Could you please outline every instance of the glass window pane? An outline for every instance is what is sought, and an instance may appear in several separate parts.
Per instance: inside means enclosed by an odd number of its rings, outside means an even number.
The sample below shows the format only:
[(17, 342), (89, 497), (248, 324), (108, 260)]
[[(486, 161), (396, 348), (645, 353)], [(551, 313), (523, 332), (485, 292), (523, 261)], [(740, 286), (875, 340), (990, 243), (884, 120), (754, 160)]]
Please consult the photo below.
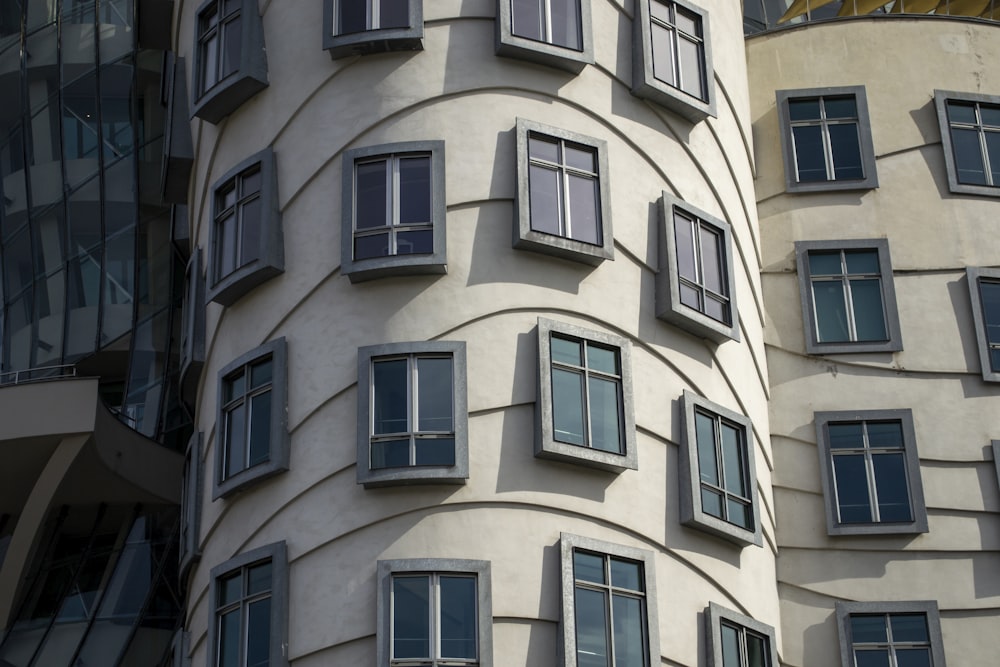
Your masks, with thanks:
[(839, 513), (839, 522), (844, 523), (865, 523), (873, 521), (864, 457), (860, 455), (839, 455), (833, 457), (835, 483)]
[(682, 37), (678, 41), (678, 59), (680, 64), (681, 84), (681, 89), (685, 92), (700, 99), (705, 99), (704, 86), (704, 76), (702, 48), (701, 44)]
[(867, 643), (886, 642), (887, 638), (885, 621), (885, 617), (881, 615), (864, 614), (860, 615), (850, 615), (851, 633), (853, 643)]
[(615, 375), (619, 374), (618, 365), (618, 354), (616, 350), (606, 348), (591, 344), (587, 344), (587, 366), (591, 369)]
[(705, 513), (720, 518), (724, 517), (723, 502), (722, 496), (717, 492), (702, 488), (701, 492), (702, 510)]
[(769, 646), (767, 638), (754, 634), (750, 632), (746, 632), (747, 657), (748, 659), (747, 663), (748, 667), (770, 667), (769, 662)]
[(531, 230), (556, 235), (562, 235), (561, 214), (561, 197), (559, 181), (559, 172), (531, 164), (529, 171), (530, 193), (529, 191), (530, 206)]
[(994, 186), (1000, 186), (1000, 132), (986, 132), (985, 136), (987, 155), (990, 164), (991, 178), (990, 184)]
[(680, 7), (675, 5), (676, 14), (675, 21), (677, 28), (681, 31), (693, 36), (700, 36), (701, 32), (701, 23), (700, 19), (697, 15), (687, 11)]
[(654, 23), (651, 26), (651, 33), (653, 68), (655, 78), (671, 86), (675, 85), (673, 43), (674, 37), (674, 30)]
[(393, 576), (392, 624), (393, 638), (392, 657), (396, 659), (407, 658), (423, 658), (430, 657), (429, 576)]
[(642, 580), (642, 567), (640, 563), (633, 561), (624, 560), (612, 557), (610, 560), (610, 572), (611, 584), (616, 587), (629, 589), (635, 591), (644, 591)]
[(702, 299), (702, 291), (681, 282), (680, 287), (680, 299), (682, 304), (703, 313), (704, 309)]
[(731, 523), (749, 529), (751, 528), (752, 520), (752, 515), (749, 504), (727, 496), (726, 503), (726, 509), (727, 513), (724, 518)]
[(891, 628), (894, 641), (899, 642), (930, 642), (927, 626), (925, 614), (892, 614), (889, 618)]
[(575, 587), (575, 609), (577, 656), (577, 667), (609, 667), (607, 604), (604, 592)]
[(904, 444), (902, 430), (902, 425), (900, 421), (889, 421), (887, 422), (866, 422), (869, 444), (873, 448), (903, 448)]
[(699, 226), (699, 232), (701, 248), (703, 279), (703, 285), (714, 292), (720, 294), (727, 293), (723, 274), (724, 270), (722, 262), (721, 241), (720, 235), (705, 226)]
[(228, 412), (226, 416), (226, 449), (225, 453), (227, 461), (226, 470), (226, 477), (232, 476), (246, 468), (246, 423), (245, 404), (240, 404)]
[(746, 481), (744, 455), (741, 435), (739, 430), (727, 424), (723, 423), (721, 427), (722, 453), (725, 484), (726, 490), (744, 498), (748, 496)]
[(695, 421), (699, 468), (701, 481), (718, 486), (720, 482), (716, 454), (715, 419), (699, 412), (695, 413)]
[(431, 161), (429, 156), (400, 158), (398, 163), (399, 173), (399, 187), (400, 191), (399, 218), (400, 224), (426, 223), (431, 222)]
[(969, 129), (952, 128), (952, 143), (957, 172), (957, 178), (960, 183), (986, 185), (987, 183), (978, 131)]
[(226, 402), (243, 396), (246, 390), (246, 372), (244, 368), (241, 368), (236, 375), (229, 377), (225, 384), (225, 398)]
[(722, 624), (721, 629), (722, 659), (723, 663), (722, 667), (742, 667), (740, 663), (739, 634), (737, 629), (725, 624)]
[(825, 157), (825, 152), (822, 135), (822, 129), (819, 125), (793, 126), (792, 132), (798, 181), (805, 182), (823, 181), (828, 180), (827, 175)]
[(338, 5), (338, 17), (337, 34), (343, 34), (363, 31), (367, 29), (367, 2), (359, 2), (356, 0), (339, 0)]
[(251, 411), (248, 467), (269, 461), (270, 430), (271, 416), (271, 391), (254, 396), (251, 400)]
[(643, 622), (642, 603), (640, 599), (618, 595), (612, 595), (612, 610), (614, 637), (615, 667), (645, 667), (645, 626)]
[(571, 340), (553, 335), (550, 339), (550, 350), (552, 361), (577, 366), (582, 366), (581, 345), (581, 341)]
[(864, 447), (862, 422), (841, 422), (839, 423), (829, 423), (827, 427), (829, 441), (831, 449), (839, 449), (850, 448), (861, 449)]
[(877, 279), (850, 280), (857, 341), (872, 341), (887, 340), (887, 334), (882, 301), (881, 281)]
[(980, 104), (980, 111), (981, 121), (983, 125), (992, 126), (1000, 126), (1000, 106), (993, 106), (984, 104)]
[(623, 446), (622, 430), (620, 416), (620, 394), (618, 382), (596, 377), (590, 375), (588, 384), (590, 403), (590, 422), (592, 439), (591, 444), (593, 448), (608, 452), (621, 453)]
[(904, 454), (877, 454), (872, 457), (879, 511), (879, 517), (881, 522), (905, 522), (912, 521), (907, 486), (907, 478)]
[(416, 438), (415, 443), (415, 465), (429, 465), (446, 466), (455, 464), (454, 446), (455, 438)]
[(855, 650), (856, 667), (890, 667), (889, 654), (888, 650), (884, 649), (874, 649), (872, 650)]
[(409, 27), (409, 15), (408, 6), (409, 0), (380, 0), (380, 19), (379, 28), (404, 28)]
[(550, 0), (551, 27), (550, 27), (551, 43), (578, 51), (582, 50), (582, 43), (580, 9), (580, 0)]
[(219, 635), (218, 644), (219, 656), (218, 663), (219, 667), (239, 667), (240, 629), (240, 608), (223, 615), (219, 620)]
[(273, 364), (271, 359), (266, 359), (268, 360), (256, 363), (251, 368), (251, 388), (257, 388), (270, 383), (272, 379), (272, 368)]
[(829, 133), (834, 165), (834, 178), (847, 180), (864, 178), (858, 133), (858, 126), (854, 123), (844, 123), (829, 125)]
[[(532, 158), (543, 160), (554, 163), (561, 163), (560, 154), (560, 145), (558, 141), (550, 138), (539, 135), (531, 134), (528, 139), (529, 155)], [(533, 4), (538, 4), (537, 0), (533, 0)]]
[(463, 576), (449, 576), (441, 575), (439, 580), (440, 592), (440, 624), (441, 658), (475, 659), (477, 655), (477, 615), (476, 608), (477, 602), (476, 581), (473, 577)]
[(820, 109), (819, 98), (803, 98), (799, 99), (792, 99), (788, 101), (789, 114), (792, 121), (809, 120), (816, 120), (820, 119)]
[(678, 272), (680, 276), (698, 284), (697, 265), (694, 240), (694, 221), (678, 212), (675, 212), (674, 219), (675, 242), (677, 256)]
[(389, 235), (385, 233), (383, 234), (368, 235), (355, 238), (354, 247), (354, 259), (363, 259), (386, 256), (390, 255), (389, 240)]
[(590, 147), (566, 143), (564, 146), (565, 164), (573, 168), (593, 173), (597, 173), (597, 159), (596, 150)]
[(583, 374), (552, 368), (552, 389), (554, 438), (559, 441), (582, 446), (585, 444), (583, 408)]
[[(425, 230), (398, 232), (396, 236), (396, 242), (397, 246), (396, 251), (396, 255), (415, 254), (429, 254), (433, 252), (433, 231), (429, 229)], [(385, 236), (381, 242), (382, 247), (385, 247)]]
[(826, 275), (843, 275), (843, 270), (841, 259), (841, 251), (835, 251), (827, 252), (825, 251), (820, 251), (816, 252), (809, 252), (808, 256), (809, 264), (809, 272), (811, 276)]
[(389, 433), (404, 433), (409, 431), (407, 391), (408, 385), (408, 364), (405, 358), (373, 362), (373, 383), (374, 387), (373, 408), (373, 431), (375, 435)]
[(854, 95), (842, 97), (827, 97), (823, 99), (827, 119), (857, 118), (857, 107)]
[(238, 600), (242, 597), (242, 577), (240, 572), (236, 573), (221, 579), (218, 583), (218, 587), (219, 607), (227, 605)]
[(602, 556), (577, 550), (574, 550), (574, 578), (581, 581), (587, 581), (601, 584), (605, 584), (605, 573), (604, 566), (605, 558)]
[(247, 567), (247, 595), (253, 595), (271, 590), (271, 583), (272, 565), (270, 561)]
[(968, 123), (976, 123), (975, 103), (947, 102), (947, 111), (948, 117), (951, 122)]
[(818, 342), (850, 341), (846, 307), (844, 301), (843, 284), (839, 281), (812, 281)]
[(408, 440), (401, 440), (379, 441), (371, 443), (371, 466), (373, 469), (393, 467), (401, 467), (410, 465), (410, 441)]
[(512, 34), (531, 39), (541, 41), (543, 37), (542, 12), (542, 4), (536, 0), (510, 0), (512, 17)]
[(990, 343), (1000, 343), (1000, 282), (980, 281), (979, 286), (983, 312), (983, 317), (986, 328), (987, 338)]
[(247, 646), (246, 667), (268, 667), (270, 658), (271, 602), (270, 597), (250, 602), (248, 610)]
[(226, 22), (223, 27), (223, 65), (222, 76), (225, 77), (238, 71), (240, 66), (240, 52), (242, 43), (241, 34), (241, 21), (238, 15), (236, 17)]
[(847, 274), (858, 274), (879, 275), (880, 273), (878, 254), (877, 250), (845, 250), (844, 257)]
[(356, 229), (367, 229), (384, 226), (389, 224), (387, 217), (386, 161), (364, 163), (356, 165), (356, 177), (355, 218)]
[(598, 180), (591, 178), (586, 178), (571, 174), (568, 177), (568, 198), (567, 209), (571, 231), (571, 238), (587, 243), (597, 245), (601, 244), (599, 200), (600, 196)]
[(243, 266), (259, 257), (261, 248), (261, 199), (258, 195), (240, 206), (240, 217), (242, 225), (241, 251), (238, 265)]
[(931, 667), (932, 663), (930, 649), (928, 648), (914, 648), (910, 649), (896, 649), (897, 667)]
[(447, 432), (453, 430), (452, 413), (453, 385), (452, 358), (417, 358), (418, 423), (417, 430), (422, 432), (433, 431), (442, 431)]

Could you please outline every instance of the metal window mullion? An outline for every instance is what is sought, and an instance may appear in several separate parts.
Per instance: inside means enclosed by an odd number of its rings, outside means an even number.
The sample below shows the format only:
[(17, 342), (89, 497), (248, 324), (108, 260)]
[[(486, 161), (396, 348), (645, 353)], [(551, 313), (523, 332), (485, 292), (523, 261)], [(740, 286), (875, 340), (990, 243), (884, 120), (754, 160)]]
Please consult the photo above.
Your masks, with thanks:
[(368, 24), (372, 30), (378, 29), (380, 26), (380, 7), (379, 0), (366, 0), (367, 4), (366, 7)]
[(416, 355), (408, 355), (406, 358), (408, 367), (407, 380), (407, 427), (409, 443), (409, 466), (416, 466), (416, 435), (419, 416), (418, 411), (418, 403), (419, 397)]
[(985, 177), (988, 185), (992, 186), (996, 184), (993, 181), (987, 142), (986, 141), (986, 131), (985, 126), (982, 120), (981, 109), (981, 105), (976, 102), (975, 110), (977, 121), (977, 129)]
[(828, 122), (825, 105), (825, 98), (819, 97), (821, 135), (823, 143), (824, 158), (827, 180), (830, 181), (835, 180), (835, 173), (832, 144), (830, 137), (829, 128), (830, 123)]
[(874, 463), (868, 433), (868, 426), (867, 422), (862, 422), (862, 428), (863, 444), (865, 460), (865, 471), (867, 479), (869, 501), (871, 505), (872, 520), (876, 523), (881, 521), (878, 502), (878, 494), (874, 470)]
[(557, 193), (557, 207), (559, 212), (560, 226), (562, 235), (568, 238), (572, 238), (572, 217), (571, 200), (569, 196), (569, 171), (565, 163), (565, 142), (560, 141), (559, 146), (560, 158), (561, 162), (558, 167), (559, 179), (560, 186)]
[(543, 42), (552, 44), (552, 23), (551, 0), (542, 0), (543, 8), (543, 13), (542, 17), (543, 23), (541, 33)]
[(429, 578), (431, 612), (429, 616), (431, 645), (430, 658), (432, 664), (436, 665), (438, 660), (442, 657), (441, 649), (440, 626), (441, 626), (440, 619), (441, 610), (440, 599), (440, 581), (438, 573), (430, 573)]
[[(388, 223), (388, 256), (395, 256), (397, 252), (397, 242), (396, 235), (400, 219), (399, 192), (400, 184), (398, 162), (397, 156), (387, 156), (385, 161), (386, 165), (386, 176), (388, 183), (386, 203), (386, 219)], [(377, 0), (373, 0), (373, 5), (377, 3)]]

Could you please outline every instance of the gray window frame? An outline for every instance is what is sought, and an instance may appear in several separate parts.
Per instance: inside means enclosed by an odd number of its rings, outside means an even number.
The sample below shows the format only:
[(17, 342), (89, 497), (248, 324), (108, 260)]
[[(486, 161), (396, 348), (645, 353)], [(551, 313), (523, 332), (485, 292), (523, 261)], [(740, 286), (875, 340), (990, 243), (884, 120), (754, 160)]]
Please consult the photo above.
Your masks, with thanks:
[[(717, 343), (733, 340), (739, 342), (739, 319), (735, 295), (735, 271), (733, 253), (733, 233), (729, 224), (687, 203), (664, 190), (659, 207), (659, 239), (658, 246), (659, 268), (655, 278), (656, 294), (656, 316), (697, 336), (709, 339)], [(688, 217), (695, 218), (702, 224), (711, 228), (721, 237), (721, 248), (725, 255), (720, 264), (725, 273), (723, 282), (726, 286), (730, 315), (728, 323), (720, 321), (681, 302), (680, 289), (680, 280), (675, 229), (675, 213), (678, 209)]]
[(202, 508), (202, 494), (204, 467), (202, 459), (203, 445), (203, 433), (197, 430), (190, 438), (185, 452), (181, 502), (179, 553), (179, 580), (185, 583), (190, 567), (201, 558), (200, 533), (200, 520)]
[[(491, 561), (448, 558), (416, 558), (408, 559), (378, 560), (376, 569), (377, 599), (377, 667), (391, 667), (394, 663), (391, 659), (392, 612), (391, 585), (393, 575), (401, 573), (451, 574), (471, 574), (476, 576), (477, 588), (478, 661), (470, 664), (479, 667), (493, 667), (493, 624), (491, 574)], [(439, 664), (439, 660), (435, 658), (430, 664)]]
[[(680, 521), (684, 525), (709, 533), (740, 546), (754, 545), (761, 547), (763, 542), (755, 464), (753, 431), (751, 421), (746, 416), (710, 401), (689, 391), (685, 390), (681, 398), (682, 425), (679, 462)], [(748, 529), (702, 511), (701, 484), (695, 414), (698, 409), (720, 419), (727, 421), (741, 429), (743, 434), (744, 459), (746, 467), (748, 497), (751, 507), (752, 529)]]
[(658, 596), (655, 573), (655, 554), (651, 551), (563, 532), (560, 535), (560, 577), (561, 593), (560, 622), (562, 658), (560, 667), (577, 667), (574, 558), (574, 551), (578, 549), (638, 562), (642, 564), (644, 580), (645, 613), (646, 665), (658, 665), (661, 659), (660, 648), (659, 625), (656, 602)]
[[(447, 273), (446, 225), (447, 221), (445, 179), (445, 142), (441, 140), (430, 140), (384, 144), (351, 149), (344, 152), (342, 163), (341, 234), (341, 273), (348, 276), (352, 283), (393, 276)], [(353, 256), (355, 215), (355, 167), (357, 162), (374, 158), (391, 158), (408, 154), (430, 154), (432, 236), (433, 252), (425, 254), (403, 254), (355, 260)], [(394, 202), (394, 211), (398, 211), (398, 204)]]
[[(287, 346), (285, 337), (281, 337), (266, 343), (229, 363), (218, 372), (215, 441), (215, 473), (213, 477), (213, 500), (226, 497), (251, 485), (289, 469), (289, 438), (287, 424)], [(224, 431), (225, 417), (223, 407), (224, 385), (229, 375), (270, 355), (272, 361), (272, 377), (269, 434), (269, 460), (242, 470), (224, 480), (222, 476), (226, 444)]]
[[(724, 667), (722, 651), (722, 641), (721, 630), (722, 622), (726, 621), (729, 625), (739, 626), (743, 630), (748, 630), (766, 638), (768, 643), (768, 652), (770, 663), (767, 667), (780, 667), (777, 651), (776, 633), (774, 627), (742, 614), (724, 607), (712, 601), (704, 610), (705, 634), (707, 641), (707, 667)], [(749, 667), (742, 663), (739, 667)]]
[[(323, 49), (328, 51), (332, 59), (337, 59), (351, 56), (394, 51), (408, 51), (423, 50), (423, 0), (408, 0), (408, 27), (375, 28), (352, 33), (334, 33), (334, 25), (338, 3), (346, 0), (323, 0)], [(359, 0), (370, 4), (379, 0)]]
[[(280, 541), (256, 548), (236, 556), (212, 568), (209, 583), (209, 607), (208, 640), (206, 654), (206, 667), (217, 667), (218, 641), (218, 624), (217, 620), (218, 596), (218, 583), (221, 578), (254, 563), (270, 560), (271, 564), (270, 621), (270, 667), (288, 667), (288, 612), (289, 608), (288, 589), (289, 571), (286, 541)], [(243, 621), (240, 629), (244, 628)]]
[[(540, 317), (537, 322), (539, 363), (538, 368), (537, 402), (535, 408), (535, 457), (574, 463), (616, 473), (629, 469), (638, 470), (637, 446), (635, 436), (630, 342), (622, 337)], [(623, 454), (619, 454), (557, 441), (555, 437), (553, 419), (553, 391), (551, 377), (551, 360), (550, 337), (552, 333), (560, 334), (586, 342), (594, 342), (606, 347), (617, 347), (621, 371), (622, 441)]]
[[(275, 153), (269, 147), (238, 163), (213, 183), (212, 190), (212, 214), (209, 233), (209, 249), (206, 299), (227, 306), (231, 305), (257, 286), (284, 272), (284, 256), (282, 222), (279, 207)], [(234, 183), (239, 176), (258, 167), (261, 175), (260, 212), (257, 258), (237, 267), (226, 275), (218, 275), (217, 246), (219, 242), (217, 224), (219, 192)]]
[(634, 2), (636, 10), (633, 19), (632, 84), (631, 90), (634, 95), (651, 100), (671, 110), (694, 123), (717, 116), (709, 18), (707, 11), (695, 5), (677, 0), (663, 0), (698, 16), (700, 21), (702, 50), (700, 54), (704, 73), (703, 87), (707, 96), (700, 98), (656, 77), (654, 71), (652, 29), (652, 19), (648, 0)]
[[(614, 260), (614, 243), (611, 212), (608, 158), (606, 141), (517, 117), (516, 126), (517, 173), (517, 187), (515, 207), (517, 217), (513, 229), (513, 247), (534, 251), (595, 266), (606, 260)], [(529, 134), (538, 134), (554, 139), (576, 143), (596, 150), (598, 169), (599, 214), (602, 239), (601, 245), (595, 245), (567, 237), (550, 234), (533, 230), (531, 226), (530, 203), (529, 153), (528, 144)]]
[[(525, 60), (578, 74), (585, 66), (595, 63), (590, 0), (580, 0), (581, 51), (549, 42), (540, 41), (514, 34), (511, 4), (511, 0), (497, 0), (497, 11), (495, 23), (495, 51), (497, 55)], [(547, 0), (537, 0), (542, 3)]]
[(998, 488), (1000, 488), (1000, 440), (991, 440), (991, 444), (993, 456), (994, 465), (996, 469)]
[[(358, 357), (356, 467), (357, 483), (369, 488), (396, 485), (423, 484), (464, 484), (469, 477), (467, 364), (466, 343), (462, 341), (427, 341), (383, 344), (358, 348)], [(370, 465), (370, 448), (372, 409), (372, 390), (371, 369), (373, 360), (383, 357), (412, 356), (421, 354), (450, 355), (452, 359), (453, 381), (453, 418), (455, 449), (455, 463), (451, 466), (418, 466), (372, 469)]]
[(856, 614), (924, 614), (926, 620), (932, 660), (932, 667), (946, 667), (943, 639), (940, 623), (940, 616), (937, 600), (919, 601), (875, 602), (837, 602), (835, 611), (840, 647), (840, 664), (844, 667), (854, 667), (855, 663), (850, 625), (850, 616)]
[(990, 345), (986, 327), (980, 283), (982, 279), (1000, 285), (1000, 269), (980, 267), (967, 267), (966, 271), (977, 343), (981, 365), (983, 381), (1000, 382), (1000, 368), (994, 369), (991, 362)]
[(193, 249), (185, 270), (184, 298), (182, 307), (180, 347), (180, 386), (183, 398), (192, 406), (195, 402), (197, 387), (205, 361), (205, 338), (206, 334), (205, 311), (205, 280), (202, 269), (204, 259), (201, 247), (197, 246)]
[[(201, 17), (214, 5), (219, 5), (221, 0), (206, 0), (197, 9), (194, 24), (194, 52), (192, 78), (195, 97), (192, 115), (213, 124), (217, 124), (256, 94), (268, 86), (268, 72), (263, 25), (256, 0), (240, 0), (241, 41), (239, 63), (235, 71), (206, 89), (201, 74), (201, 67), (204, 56), (201, 43)], [(223, 50), (222, 41), (218, 40), (219, 52)]]
[[(814, 413), (820, 474), (823, 487), (828, 535), (867, 535), (916, 534), (928, 532), (928, 521), (920, 471), (920, 464), (911, 409), (878, 409), (872, 410), (838, 411), (822, 411)], [(838, 519), (838, 508), (828, 427), (829, 423), (860, 422), (886, 421), (898, 421), (902, 427), (904, 456), (912, 518), (909, 522), (840, 523)], [(870, 494), (872, 481), (870, 478), (868, 490)]]
[(188, 189), (194, 161), (194, 153), (190, 119), (188, 112), (190, 107), (186, 79), (185, 59), (169, 52), (165, 54), (163, 75), (166, 92), (166, 108), (164, 122), (163, 156), (161, 166), (161, 194), (165, 203), (174, 204), (186, 204), (188, 200)]
[[(899, 351), (903, 349), (888, 238), (826, 241), (795, 241), (795, 251), (807, 354), (827, 354)], [(808, 253), (812, 251), (853, 250), (857, 249), (876, 250), (878, 254), (883, 307), (888, 341), (838, 341), (825, 343), (817, 340), (813, 293), (809, 274)]]
[(981, 104), (1000, 107), (1000, 95), (991, 95), (941, 90), (935, 89), (934, 94), (934, 101), (936, 109), (944, 154), (944, 158), (950, 192), (957, 194), (967, 194), (994, 197), (1000, 197), (1000, 183), (992, 185), (983, 185), (960, 183), (958, 179), (957, 167), (955, 163), (955, 152), (947, 112), (947, 102), (954, 101)]
[[(779, 132), (785, 169), (786, 192), (801, 193), (873, 189), (878, 187), (878, 181), (871, 123), (869, 114), (865, 85), (826, 87), (776, 91), (778, 117), (780, 128)], [(843, 97), (852, 95), (856, 101), (859, 148), (864, 175), (862, 179), (799, 182), (796, 164), (794, 144), (791, 130), (792, 126), (788, 101), (796, 99), (818, 97)], [(826, 151), (828, 147), (823, 150), (828, 163), (831, 157)]]

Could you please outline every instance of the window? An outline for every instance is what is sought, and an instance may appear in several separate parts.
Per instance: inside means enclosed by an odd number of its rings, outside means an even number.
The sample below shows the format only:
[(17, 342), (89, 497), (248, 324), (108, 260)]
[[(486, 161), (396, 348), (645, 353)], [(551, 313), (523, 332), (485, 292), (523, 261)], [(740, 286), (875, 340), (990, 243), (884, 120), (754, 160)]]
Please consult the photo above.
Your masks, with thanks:
[(194, 72), (196, 97), (193, 115), (215, 125), (268, 85), (266, 56), (263, 27), (256, 0), (208, 0), (199, 7), (197, 14), (195, 41), (196, 46)]
[(656, 278), (657, 316), (696, 335), (720, 342), (740, 339), (735, 304), (734, 274), (730, 225), (695, 208), (664, 192), (660, 207), (659, 244), (659, 271)]
[(708, 650), (709, 664), (719, 667), (779, 667), (774, 628), (751, 618), (725, 608), (715, 603), (711, 603), (705, 610), (706, 634), (709, 644)]
[(807, 352), (813, 354), (898, 351), (903, 349), (897, 312), (888, 243), (886, 239), (839, 241), (800, 241), (795, 243)]
[(591, 31), (591, 19), (590, 0), (497, 0), (496, 54), (523, 59), (573, 72), (579, 72), (585, 65), (594, 63), (594, 52)]
[(606, 142), (518, 118), (517, 125), (518, 180), (517, 231), (514, 247), (533, 250), (593, 265), (614, 257), (607, 175)]
[(935, 601), (901, 602), (837, 602), (836, 612), (841, 651), (841, 664), (845, 667), (885, 666), (890, 667), (945, 667), (945, 662), (938, 606)]
[(185, 582), (190, 566), (201, 557), (200, 542), (200, 527), (202, 476), (202, 432), (195, 432), (188, 442), (184, 462), (184, 474), (182, 480), (181, 510), (179, 544), (179, 580)]
[(422, 0), (324, 0), (324, 47), (334, 59), (350, 56), (389, 51), (422, 50), (423, 24)]
[(1000, 96), (935, 90), (935, 100), (944, 151), (950, 191), (954, 193), (1000, 196)]
[(214, 613), (214, 619), (209, 625), (210, 667), (287, 667), (287, 659), (287, 554), (286, 543), (278, 542), (242, 554), (212, 569), (211, 573), (210, 608)]
[(968, 267), (967, 272), (974, 321), (980, 356), (983, 379), (989, 381), (1000, 381), (1000, 269)]
[(709, 46), (708, 15), (700, 8), (671, 0), (642, 0), (636, 2), (637, 11), (633, 23), (633, 74), (632, 93), (650, 99), (671, 109), (695, 123), (716, 114), (711, 53)]
[(357, 482), (368, 487), (405, 483), (464, 483), (468, 476), (467, 394), (466, 381), (466, 348), (464, 342), (434, 341), (430, 342), (386, 344), (359, 348), (358, 356), (358, 399)]
[(922, 533), (928, 530), (911, 410), (881, 410), (817, 412), (815, 418), (821, 473), (826, 501), (828, 533), (832, 535), (906, 533)]
[(277, 198), (277, 180), (274, 155), (270, 148), (240, 163), (213, 185), (213, 217), (210, 238), (210, 259), (207, 298), (223, 305), (231, 305), (256, 286), (283, 272), (284, 268), (283, 238)]
[(777, 91), (778, 114), (781, 126), (781, 141), (785, 164), (786, 185), (788, 192), (808, 192), (853, 189), (869, 189), (878, 187), (866, 94), (864, 86)]
[(574, 535), (562, 533), (560, 537), (562, 584), (562, 623), (564, 667), (645, 667), (660, 661), (655, 581), (652, 552)]
[(752, 431), (750, 421), (744, 416), (685, 390), (682, 398), (683, 424), (680, 464), (681, 523), (708, 532), (741, 545), (754, 544), (762, 546), (755, 474), (754, 449), (749, 441)]
[(423, 141), (384, 145), (349, 150), (344, 153), (342, 185), (342, 272), (354, 282), (389, 276), (415, 274), (440, 274), (446, 272), (446, 235), (445, 158), (443, 141)]
[(205, 285), (201, 269), (203, 260), (201, 248), (195, 247), (188, 262), (185, 273), (185, 285), (179, 346), (180, 350), (180, 379), (182, 396), (189, 405), (194, 405), (197, 391), (197, 387), (205, 360)]
[(286, 383), (286, 343), (284, 338), (279, 338), (251, 351), (223, 368), (219, 374), (218, 403), (216, 425), (217, 451), (215, 484), (213, 499), (227, 496), (251, 483), (288, 469), (288, 449)]
[(539, 350), (539, 377), (538, 412), (535, 456), (568, 461), (616, 472), (637, 468), (637, 458), (631, 384), (631, 354), (629, 342), (621, 337), (540, 318), (538, 322)]
[(490, 565), (488, 561), (454, 559), (411, 559), (377, 561), (377, 605), (378, 667), (405, 666), (469, 665), (491, 667), (493, 662), (492, 637), (492, 602), (490, 578)]

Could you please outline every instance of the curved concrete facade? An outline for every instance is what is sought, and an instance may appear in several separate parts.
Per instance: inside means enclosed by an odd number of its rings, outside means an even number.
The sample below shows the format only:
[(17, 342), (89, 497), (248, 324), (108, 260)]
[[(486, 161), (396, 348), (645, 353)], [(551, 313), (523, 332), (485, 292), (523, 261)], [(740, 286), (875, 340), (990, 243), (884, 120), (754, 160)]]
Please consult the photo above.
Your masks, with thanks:
[[(376, 653), (376, 560), (437, 558), (488, 561), (491, 566), (493, 665), (554, 665), (561, 650), (560, 533), (567, 533), (654, 552), (659, 653), (651, 663), (697, 665), (706, 652), (703, 611), (713, 602), (777, 628), (776, 553), (759, 260), (746, 71), (739, 8), (723, 0), (701, 3), (709, 13), (717, 116), (696, 124), (631, 94), (632, 2), (592, 1), (594, 61), (577, 74), (494, 54), (495, 1), (423, 3), (423, 50), (331, 59), (320, 47), (322, 2), (260, 3), (269, 85), (216, 125), (194, 121), (195, 164), (189, 200), (193, 244), (209, 247), (214, 209), (213, 185), (236, 164), (266, 148), (274, 150), (285, 269), (228, 306), (207, 304), (206, 359), (198, 390), (196, 429), (204, 432), (200, 558), (187, 579), (187, 620), (193, 664), (206, 664), (214, 622), (212, 568), (263, 545), (286, 542), (288, 565), (288, 658), (293, 665), (374, 664)], [(469, 472), (466, 484), (364, 488), (356, 482), (359, 347), (422, 341), (458, 341), (466, 344)], [(344, 151), (387, 143), (444, 141), (448, 274), (381, 278), (354, 283), (341, 273), (341, 183)], [(539, 317), (623, 338), (630, 343), (637, 468), (615, 473), (533, 457)], [(606, 142), (614, 258), (595, 267), (511, 246), (516, 220), (518, 118)], [(683, 437), (681, 398), (685, 389), (750, 419), (762, 546), (738, 546), (680, 524), (680, 443)], [(658, 269), (658, 203), (664, 191), (730, 226), (739, 340), (712, 343), (656, 318), (654, 287)], [(288, 470), (211, 503), (222, 429), (216, 418), (219, 370), (251, 349), (283, 337), (287, 345)], [(177, 2), (175, 49), (191, 66), (198, 6)]]
[[(990, 443), (1000, 428), (996, 409), (999, 387), (983, 380), (966, 268), (996, 266), (1000, 245), (995, 228), (998, 201), (993, 197), (951, 193), (934, 90), (961, 91), (970, 95), (1000, 95), (1000, 74), (993, 65), (1000, 56), (1000, 26), (994, 23), (928, 18), (873, 18), (814, 24), (747, 39), (755, 149), (758, 161), (757, 193), (762, 239), (762, 281), (767, 313), (765, 335), (771, 383), (771, 426), (776, 461), (774, 494), (778, 508), (779, 588), (786, 665), (838, 666), (835, 606), (837, 602), (937, 601), (949, 665), (990, 663), (1000, 646), (994, 628), (1000, 602), (997, 580), (1000, 501)], [(928, 525), (926, 533), (828, 536), (823, 484), (814, 412), (911, 409)], [(886, 239), (890, 250), (902, 345), (900, 352), (807, 354), (799, 283), (794, 241)], [(786, 193), (775, 90), (865, 86), (878, 180), (878, 189), (802, 194)]]

